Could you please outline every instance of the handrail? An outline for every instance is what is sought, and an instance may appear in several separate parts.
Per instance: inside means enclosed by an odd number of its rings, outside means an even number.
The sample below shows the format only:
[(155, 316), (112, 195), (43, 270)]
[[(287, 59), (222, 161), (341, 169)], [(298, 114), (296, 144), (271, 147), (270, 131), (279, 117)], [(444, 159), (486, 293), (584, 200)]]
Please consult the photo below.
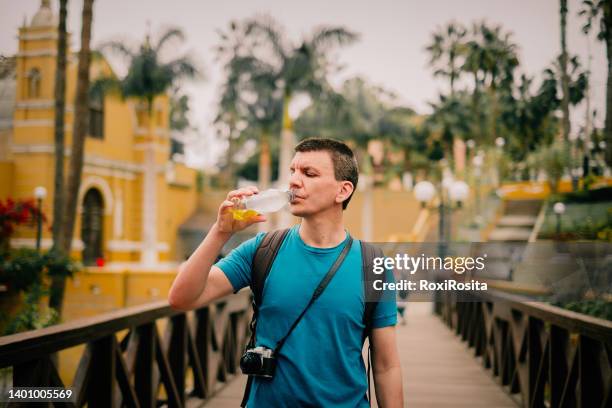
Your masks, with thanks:
[[(37, 330), (0, 337), (0, 368), (13, 367), (13, 387), (65, 387), (53, 362), (52, 355), (61, 350), (81, 344), (86, 346), (79, 363), (73, 384), (66, 384), (74, 389), (76, 397), (72, 406), (82, 406), (86, 403), (90, 406), (153, 406), (165, 401), (172, 407), (185, 407), (189, 398), (208, 399), (237, 371), (238, 362), (248, 338), (250, 317), (250, 295), (246, 290), (238, 294), (226, 297), (198, 310), (187, 312), (173, 310), (166, 301), (130, 307), (90, 318), (81, 319)], [(162, 319), (168, 320), (164, 334), (159, 335), (156, 322)], [(185, 390), (188, 370), (193, 376), (194, 390)], [(117, 340), (117, 332), (129, 331), (122, 339)], [(160, 384), (164, 384), (165, 396), (160, 395)]]
[(522, 296), (491, 290), (482, 293), (474, 292), (461, 295), (462, 302), (457, 301), (458, 296), (449, 291), (442, 296), (440, 307), (436, 308), (444, 322), (474, 349), (474, 354), (491, 373), (498, 383), (524, 407), (608, 407), (612, 401), (612, 387), (607, 374), (612, 371), (612, 322), (564, 309), (540, 302), (534, 302)]

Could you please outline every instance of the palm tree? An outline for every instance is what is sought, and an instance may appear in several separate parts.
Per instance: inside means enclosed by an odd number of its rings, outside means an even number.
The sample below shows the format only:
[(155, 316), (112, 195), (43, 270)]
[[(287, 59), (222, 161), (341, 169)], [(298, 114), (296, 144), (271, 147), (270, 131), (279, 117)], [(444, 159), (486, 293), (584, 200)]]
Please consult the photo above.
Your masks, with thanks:
[(181, 79), (191, 79), (198, 76), (199, 72), (191, 58), (187, 56), (181, 56), (166, 62), (162, 60), (163, 53), (170, 44), (170, 40), (184, 41), (184, 33), (178, 28), (171, 28), (162, 33), (158, 40), (153, 45), (148, 34), (142, 44), (136, 49), (131, 49), (120, 42), (113, 41), (105, 44), (102, 49), (109, 49), (122, 55), (130, 61), (127, 74), (122, 80), (116, 80), (105, 78), (107, 82), (106, 86), (113, 86), (119, 89), (124, 98), (134, 98), (144, 103), (148, 117), (148, 137), (152, 143), (148, 143), (145, 152), (143, 202), (143, 220), (142, 237), (144, 249), (142, 262), (151, 264), (157, 262), (156, 241), (156, 224), (155, 219), (156, 183), (154, 135), (152, 125), (153, 120), (152, 115), (154, 98), (165, 93)]
[(53, 223), (52, 230), (54, 247), (57, 251), (62, 245), (59, 241), (63, 224), (64, 206), (64, 155), (65, 135), (64, 131), (66, 80), (67, 40), (66, 21), (68, 0), (59, 0), (60, 10), (59, 14), (57, 52), (55, 80), (55, 110), (54, 128), (55, 150), (54, 196), (53, 211)]
[(293, 122), (289, 112), (289, 105), (296, 93), (305, 92), (309, 94), (313, 100), (318, 99), (324, 90), (329, 87), (326, 80), (330, 65), (328, 58), (329, 54), (334, 48), (351, 44), (357, 40), (358, 35), (342, 27), (326, 26), (314, 30), (309, 36), (299, 43), (295, 44), (288, 43), (283, 29), (270, 17), (251, 20), (247, 26), (247, 32), (265, 40), (274, 58), (275, 85), (282, 90), (283, 105), (279, 168), (279, 179), (281, 184), (287, 184), (289, 179), (289, 168), (294, 142)]
[(474, 79), (473, 102), (474, 115), (476, 119), (475, 126), (475, 139), (485, 141), (484, 113), (480, 108), (482, 96), (482, 90), (486, 90), (490, 97), (491, 109), (491, 114), (489, 118), (491, 125), (490, 137), (486, 139), (489, 143), (496, 138), (498, 133), (498, 119), (499, 115), (497, 101), (498, 97), (497, 93), (500, 88), (508, 89), (512, 85), (514, 69), (519, 65), (517, 54), (517, 46), (512, 42), (510, 33), (504, 33), (501, 26), (490, 26), (484, 22), (473, 25), (472, 32), (473, 37), (466, 45), (466, 55), (463, 69), (472, 74)]
[[(89, 86), (89, 75), (91, 56), (90, 45), (93, 8), (93, 0), (84, 0), (82, 14), (81, 47), (78, 58), (77, 80), (71, 154), (69, 169), (63, 227), (61, 232), (58, 236), (58, 241), (56, 246), (67, 255), (71, 247), (76, 214), (76, 210), (83, 166), (85, 137), (88, 128), (89, 114), (88, 94)], [(62, 312), (65, 286), (65, 276), (54, 276), (52, 280), (49, 306), (57, 310), (60, 317)]]
[(560, 0), (560, 22), (561, 44), (561, 52), (559, 60), (561, 72), (561, 79), (562, 97), (561, 102), (562, 116), (562, 135), (563, 141), (568, 142), (570, 130), (569, 105), (569, 80), (567, 71), (568, 57), (566, 38), (567, 16), (568, 11), (567, 0)]
[(598, 40), (606, 42), (606, 46), (608, 65), (606, 93), (606, 110), (604, 136), (606, 143), (606, 159), (607, 165), (612, 167), (612, 28), (612, 0), (583, 0), (583, 7), (579, 14), (586, 17), (586, 21), (583, 27), (583, 31), (587, 34), (592, 30), (593, 20), (599, 19), (599, 31), (597, 35)]
[(224, 179), (229, 188), (233, 188), (235, 183), (235, 173), (234, 158), (237, 148), (237, 144), (240, 131), (236, 129), (238, 122), (242, 124), (241, 117), (244, 113), (241, 101), (242, 91), (248, 81), (254, 60), (249, 54), (254, 43), (245, 32), (244, 24), (232, 20), (226, 30), (217, 30), (220, 42), (215, 48), (216, 61), (222, 63), (226, 75), (226, 79), (222, 86), (221, 96), (219, 104), (219, 112), (214, 121), (218, 128), (219, 133), (225, 133), (228, 143), (224, 173)]
[(464, 57), (466, 45), (465, 39), (467, 32), (466, 28), (458, 22), (451, 22), (433, 34), (431, 43), (425, 48), (430, 54), (429, 66), (435, 67), (434, 76), (439, 76), (449, 78), (451, 96), (455, 91), (454, 85), (461, 73), (461, 59)]
[(255, 102), (247, 105), (249, 128), (256, 133), (255, 137), (259, 142), (260, 155), (259, 159), (258, 174), (259, 185), (261, 189), (266, 189), (270, 186), (272, 173), (271, 164), (272, 164), (271, 147), (272, 142), (271, 137), (274, 131), (278, 131), (280, 127), (282, 111), (282, 93), (276, 88), (275, 83), (276, 79), (272, 67), (264, 63), (258, 63), (253, 69), (250, 84), (251, 90), (256, 96)]

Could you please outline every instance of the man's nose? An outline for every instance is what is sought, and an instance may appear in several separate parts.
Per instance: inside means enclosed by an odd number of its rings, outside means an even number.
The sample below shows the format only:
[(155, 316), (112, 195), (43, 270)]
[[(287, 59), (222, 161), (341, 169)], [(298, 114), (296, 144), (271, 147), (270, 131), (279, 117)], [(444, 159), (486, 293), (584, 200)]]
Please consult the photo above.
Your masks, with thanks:
[(289, 188), (291, 189), (300, 188), (302, 184), (302, 182), (301, 178), (298, 173), (299, 172), (294, 172), (290, 175), (289, 184)]

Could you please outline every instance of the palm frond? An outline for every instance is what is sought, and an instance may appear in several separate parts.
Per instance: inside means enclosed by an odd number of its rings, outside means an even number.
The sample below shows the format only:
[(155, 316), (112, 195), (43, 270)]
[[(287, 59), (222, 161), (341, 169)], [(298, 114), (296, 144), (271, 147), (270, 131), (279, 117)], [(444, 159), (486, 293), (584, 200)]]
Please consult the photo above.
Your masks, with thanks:
[(253, 35), (258, 36), (262, 36), (268, 40), (275, 55), (282, 60), (286, 59), (288, 54), (287, 49), (289, 48), (287, 44), (285, 44), (283, 39), (284, 35), (284, 30), (271, 16), (261, 16), (247, 21), (245, 27), (245, 34), (248, 36)]
[(109, 41), (102, 44), (99, 48), (100, 52), (104, 53), (105, 49), (115, 53), (119, 54), (128, 59), (132, 59), (136, 57), (136, 53), (132, 50), (126, 45), (122, 42), (117, 40), (112, 40), (114, 41)]
[(107, 93), (116, 93), (120, 95), (123, 95), (121, 91), (122, 90), (121, 81), (113, 76), (102, 76), (97, 78), (91, 82), (89, 89), (89, 94), (90, 98), (98, 99)]
[(325, 26), (318, 29), (314, 32), (310, 41), (308, 42), (312, 45), (312, 49), (316, 52), (324, 52), (334, 47), (350, 45), (359, 39), (359, 34), (351, 31), (342, 27), (334, 26)]
[(161, 35), (154, 49), (159, 53), (166, 43), (171, 40), (175, 38), (183, 41), (185, 38), (184, 32), (179, 28), (169, 28), (165, 33)]
[(171, 71), (174, 78), (174, 80), (181, 79), (193, 79), (200, 78), (204, 75), (199, 69), (194, 61), (188, 56), (184, 56), (176, 59), (166, 64), (165, 63), (165, 67)]

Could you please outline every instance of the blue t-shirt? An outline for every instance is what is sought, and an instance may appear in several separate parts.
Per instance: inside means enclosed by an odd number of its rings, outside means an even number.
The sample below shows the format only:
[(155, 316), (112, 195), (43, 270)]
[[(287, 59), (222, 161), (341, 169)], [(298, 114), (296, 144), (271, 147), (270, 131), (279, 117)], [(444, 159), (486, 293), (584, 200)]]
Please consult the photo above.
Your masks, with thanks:
[[(247, 407), (286, 407), (307, 406), (338, 407), (369, 407), (366, 396), (367, 377), (362, 356), (364, 302), (361, 249), (359, 241), (354, 240), (348, 255), (323, 293), (309, 309), (286, 341), (277, 358), (277, 366), (273, 380), (254, 377)], [(257, 329), (256, 345), (273, 349), (308, 303), (315, 289), (339, 255), (349, 237), (334, 248), (317, 248), (305, 244), (299, 235), (299, 225), (291, 229), (284, 240), (265, 282)], [(226, 275), (236, 292), (250, 284), (252, 262), (255, 252), (263, 237), (262, 233), (240, 245), (216, 264)], [(397, 321), (395, 298), (390, 301), (379, 302), (374, 312), (373, 327), (378, 328), (395, 325)]]

